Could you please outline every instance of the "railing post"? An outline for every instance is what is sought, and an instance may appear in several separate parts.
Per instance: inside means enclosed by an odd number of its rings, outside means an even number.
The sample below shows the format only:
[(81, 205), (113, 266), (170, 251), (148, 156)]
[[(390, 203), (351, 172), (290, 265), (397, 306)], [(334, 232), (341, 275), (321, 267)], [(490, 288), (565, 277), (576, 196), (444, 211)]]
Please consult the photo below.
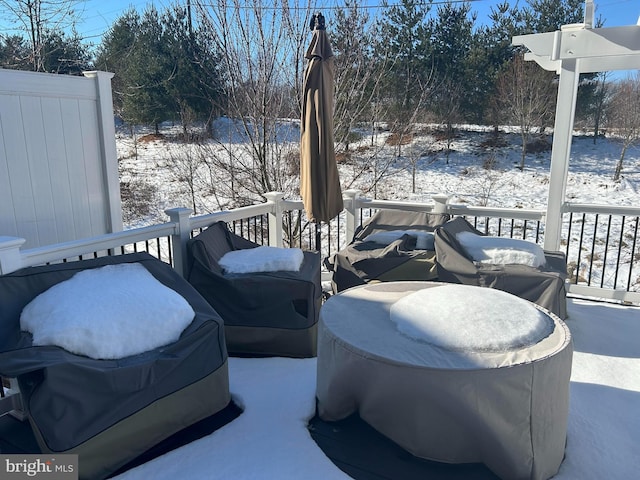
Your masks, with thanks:
[(283, 247), (283, 229), (282, 222), (283, 206), (282, 202), (284, 198), (284, 194), (281, 192), (269, 192), (264, 194), (268, 202), (273, 203), (273, 210), (268, 214), (269, 236), (269, 246)]
[(437, 194), (432, 196), (433, 201), (434, 199), (435, 204), (433, 209), (433, 213), (438, 214), (444, 214), (448, 213), (448, 208), (447, 203), (449, 199), (449, 195), (445, 194)]
[(191, 232), (190, 216), (193, 210), (186, 208), (174, 208), (165, 210), (165, 212), (169, 217), (171, 222), (175, 224), (175, 232), (171, 237), (171, 244), (174, 270), (183, 277), (186, 277), (187, 271), (186, 272), (187, 264), (187, 242), (190, 238)]
[(359, 224), (359, 217), (357, 214), (358, 205), (357, 204), (358, 197), (360, 196), (360, 191), (356, 189), (350, 189), (343, 192), (344, 201), (346, 216), (346, 241), (350, 243), (355, 234), (355, 230)]
[(0, 274), (6, 274), (22, 268), (22, 260), (20, 248), (25, 242), (26, 240), (22, 238), (5, 236), (0, 236)]

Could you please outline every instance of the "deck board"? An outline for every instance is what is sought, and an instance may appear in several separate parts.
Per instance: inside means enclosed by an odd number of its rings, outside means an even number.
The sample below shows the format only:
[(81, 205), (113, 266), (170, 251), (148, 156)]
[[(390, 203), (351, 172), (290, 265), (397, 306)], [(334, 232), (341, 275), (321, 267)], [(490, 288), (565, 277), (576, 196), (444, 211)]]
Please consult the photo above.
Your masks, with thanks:
[(309, 431), (316, 442), (329, 458), (343, 471), (356, 480), (493, 480), (498, 478), (482, 464), (447, 464), (420, 459), (412, 455), (368, 425), (357, 414), (337, 422), (324, 422), (316, 415), (309, 423)]
[[(115, 476), (135, 467), (147, 462), (168, 452), (210, 434), (238, 417), (243, 411), (231, 401), (225, 408), (215, 414), (200, 421), (180, 431), (157, 444), (141, 455), (119, 469), (111, 476)], [(9, 415), (0, 416), (0, 454), (42, 453), (41, 452), (28, 421), (21, 422)]]
[[(366, 424), (357, 414), (338, 422), (325, 422), (316, 415), (309, 423), (308, 428), (312, 438), (337, 467), (356, 480), (493, 480), (498, 478), (483, 465), (477, 464), (451, 465), (420, 459), (413, 456)], [(230, 422), (242, 413), (237, 405), (230, 403), (225, 409), (169, 437), (115, 472), (114, 476), (151, 460), (168, 452), (205, 436), (220, 428)], [(17, 453), (41, 453), (28, 422), (21, 422), (7, 415), (0, 418), (0, 453), (8, 454)]]

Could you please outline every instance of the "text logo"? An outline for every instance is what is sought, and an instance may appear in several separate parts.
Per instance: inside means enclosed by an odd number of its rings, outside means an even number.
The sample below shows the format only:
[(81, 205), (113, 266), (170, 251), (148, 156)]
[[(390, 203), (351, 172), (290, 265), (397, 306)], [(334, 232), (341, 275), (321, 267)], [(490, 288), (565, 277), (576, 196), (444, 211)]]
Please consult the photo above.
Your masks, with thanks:
[(55, 480), (78, 480), (78, 456), (70, 454), (57, 455), (45, 454), (35, 454), (23, 455), (15, 454), (13, 455), (0, 455), (0, 480), (40, 479)]

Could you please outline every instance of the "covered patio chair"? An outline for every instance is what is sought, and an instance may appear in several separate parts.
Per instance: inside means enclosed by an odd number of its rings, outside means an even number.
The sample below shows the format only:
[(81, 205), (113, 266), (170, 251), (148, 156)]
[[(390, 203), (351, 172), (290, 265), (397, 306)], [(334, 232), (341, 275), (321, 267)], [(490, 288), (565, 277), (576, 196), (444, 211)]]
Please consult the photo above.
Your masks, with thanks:
[(500, 261), (486, 258), (475, 258), (468, 247), (463, 246), (460, 235), (475, 235), (489, 239), (495, 238), (497, 241), (512, 240), (499, 237), (486, 237), (462, 217), (456, 217), (438, 228), (435, 235), (435, 243), (438, 278), (441, 281), (494, 288), (508, 292), (542, 306), (563, 319), (567, 317), (566, 306), (566, 291), (565, 282), (567, 277), (566, 256), (561, 252), (541, 251), (541, 260), (537, 266), (521, 263), (510, 263), (505, 255)]
[(318, 253), (307, 251), (302, 252), (302, 262), (299, 270), (260, 271), (241, 273), (231, 273), (223, 268), (221, 261), (226, 254), (260, 246), (231, 232), (226, 223), (221, 221), (213, 224), (204, 231), (190, 240), (187, 245), (187, 279), (224, 319), (227, 348), (231, 354), (248, 355), (267, 355), (297, 357), (312, 357), (316, 355), (317, 325), (322, 296), (320, 277), (320, 257)]
[[(140, 253), (26, 268), (0, 276), (0, 375), (17, 379), (25, 411), (42, 453), (63, 453), (78, 454), (80, 479), (106, 478), (121, 467), (173, 434), (225, 408), (230, 402), (227, 361), (222, 319), (201, 296), (168, 265), (145, 253)], [(21, 330), (21, 315), (26, 306), (31, 305), (43, 294), (79, 273), (100, 267), (122, 265), (126, 263), (141, 265), (152, 277), (141, 271), (161, 291), (176, 299), (184, 298), (195, 314), (177, 340), (163, 346), (120, 358), (99, 359), (69, 351), (54, 344), (35, 346), (33, 334)], [(60, 318), (70, 314), (70, 309), (62, 309)], [(88, 293), (81, 288), (73, 293), (81, 296)], [(115, 303), (120, 299), (111, 296), (104, 301)], [(66, 300), (74, 302), (74, 297), (67, 296)]]
[(449, 219), (448, 214), (436, 214), (412, 211), (384, 210), (379, 210), (358, 228), (350, 244), (325, 260), (325, 265), (332, 273), (332, 290), (336, 293), (351, 287), (373, 282), (398, 281), (424, 281), (437, 279), (437, 271), (435, 259), (434, 230)]

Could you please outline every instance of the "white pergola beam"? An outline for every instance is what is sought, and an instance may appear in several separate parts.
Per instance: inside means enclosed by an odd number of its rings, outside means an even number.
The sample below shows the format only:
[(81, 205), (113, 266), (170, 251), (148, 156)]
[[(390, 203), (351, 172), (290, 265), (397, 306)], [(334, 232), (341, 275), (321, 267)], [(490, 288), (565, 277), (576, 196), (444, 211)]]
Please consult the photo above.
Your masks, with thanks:
[[(589, 29), (581, 25), (554, 32), (514, 36), (512, 40), (512, 45), (521, 45), (527, 48), (534, 56), (548, 58), (552, 60), (587, 59), (595, 59), (599, 62), (610, 62), (616, 70), (624, 70), (631, 69), (622, 62), (615, 63), (610, 61), (614, 59), (629, 60), (634, 56), (640, 55), (640, 26), (636, 25), (618, 27)], [(601, 67), (598, 71), (611, 70)]]
[[(606, 57), (586, 58), (582, 58), (578, 60), (578, 69), (580, 73), (595, 73), (603, 71), (640, 70), (640, 56), (622, 56), (610, 58)], [(525, 53), (524, 60), (534, 61), (545, 70), (560, 73), (562, 60), (552, 60), (548, 57), (541, 56), (537, 56), (531, 53)]]

